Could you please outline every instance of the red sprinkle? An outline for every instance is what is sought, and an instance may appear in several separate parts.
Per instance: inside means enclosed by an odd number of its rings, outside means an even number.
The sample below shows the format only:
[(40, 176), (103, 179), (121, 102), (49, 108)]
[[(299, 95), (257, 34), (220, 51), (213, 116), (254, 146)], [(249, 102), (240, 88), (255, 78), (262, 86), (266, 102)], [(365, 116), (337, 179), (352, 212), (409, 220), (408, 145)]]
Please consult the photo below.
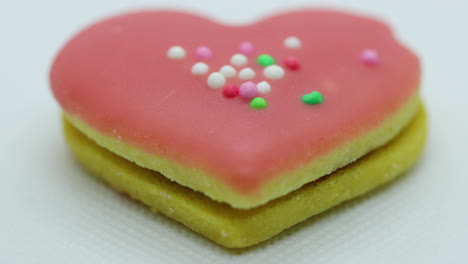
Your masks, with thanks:
[(223, 88), (223, 93), (226, 98), (232, 98), (237, 96), (239, 92), (239, 88), (235, 85), (229, 84)]
[(285, 67), (286, 66), (288, 69), (293, 70), (298, 70), (300, 68), (300, 64), (298, 59), (294, 57), (290, 56), (284, 60)]

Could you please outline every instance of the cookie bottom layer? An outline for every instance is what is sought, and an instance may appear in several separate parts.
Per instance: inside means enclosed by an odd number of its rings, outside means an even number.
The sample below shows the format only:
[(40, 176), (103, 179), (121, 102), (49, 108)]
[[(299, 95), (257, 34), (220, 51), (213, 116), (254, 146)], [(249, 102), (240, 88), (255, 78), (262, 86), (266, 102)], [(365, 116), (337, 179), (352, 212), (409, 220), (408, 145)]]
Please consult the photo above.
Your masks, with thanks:
[(426, 115), (422, 106), (414, 119), (398, 136), (386, 145), (368, 154), (357, 161), (329, 175), (316, 180), (289, 194), (256, 208), (246, 210), (233, 208), (226, 204), (214, 201), (202, 194), (189, 189), (169, 180), (157, 172), (143, 168), (99, 146), (64, 120), (64, 130), (66, 139), (79, 161), (94, 174), (101, 178), (114, 188), (125, 193), (149, 206), (154, 211), (158, 211), (221, 245), (231, 248), (247, 247), (268, 239), (288, 228), (312, 216), (320, 213), (334, 206), (363, 194), (391, 180), (408, 169), (416, 162), (424, 146), (426, 135)]
[(245, 192), (200, 167), (191, 167), (167, 157), (149, 153), (138, 147), (118, 138), (116, 134), (108, 135), (100, 132), (79, 118), (68, 113), (64, 113), (65, 118), (75, 127), (99, 145), (124, 158), (137, 164), (141, 167), (147, 168), (161, 173), (167, 178), (191, 189), (202, 193), (216, 201), (225, 202), (235, 208), (248, 209), (257, 207), (300, 188), (304, 185), (347, 165), (379, 147), (384, 145), (400, 133), (403, 128), (407, 126), (414, 117), (420, 105), (420, 96), (416, 94), (410, 97), (408, 101), (370, 130), (366, 132), (361, 132), (351, 140), (336, 147), (310, 161), (295, 166), (291, 165), (293, 169), (287, 172), (283, 171), (264, 182), (249, 192)]

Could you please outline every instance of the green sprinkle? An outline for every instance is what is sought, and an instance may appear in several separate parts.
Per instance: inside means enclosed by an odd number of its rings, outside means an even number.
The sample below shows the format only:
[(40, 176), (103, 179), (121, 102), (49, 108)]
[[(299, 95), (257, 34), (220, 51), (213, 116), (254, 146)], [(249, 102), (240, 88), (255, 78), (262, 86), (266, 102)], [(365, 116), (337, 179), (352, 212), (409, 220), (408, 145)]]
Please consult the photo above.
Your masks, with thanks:
[(322, 94), (319, 92), (315, 91), (309, 94), (303, 95), (301, 99), (305, 104), (313, 105), (314, 104), (318, 104), (322, 103), (324, 99), (323, 98)]
[(255, 109), (263, 109), (267, 107), (268, 105), (265, 99), (264, 99), (260, 97), (254, 97), (250, 102), (250, 106)]
[(275, 61), (273, 57), (267, 54), (262, 54), (258, 56), (257, 59), (258, 64), (265, 67), (275, 64)]

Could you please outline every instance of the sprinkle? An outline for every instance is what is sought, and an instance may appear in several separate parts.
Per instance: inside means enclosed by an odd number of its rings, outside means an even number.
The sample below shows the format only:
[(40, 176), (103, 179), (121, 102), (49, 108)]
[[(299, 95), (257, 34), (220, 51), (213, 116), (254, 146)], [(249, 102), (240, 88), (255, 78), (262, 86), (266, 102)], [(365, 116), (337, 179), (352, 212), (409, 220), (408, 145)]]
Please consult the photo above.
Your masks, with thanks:
[(252, 43), (247, 41), (243, 41), (239, 46), (239, 51), (244, 54), (249, 54), (253, 53), (255, 49)]
[(299, 49), (301, 47), (301, 43), (300, 39), (294, 36), (290, 36), (286, 38), (283, 43), (286, 48), (293, 49)]
[(275, 64), (275, 61), (273, 57), (267, 54), (262, 54), (257, 57), (257, 63), (260, 65), (265, 67), (268, 66)]
[(265, 81), (263, 81), (257, 84), (258, 93), (259, 92), (261, 94), (266, 94), (270, 92), (271, 91), (271, 87), (269, 83)]
[(369, 65), (371, 66), (376, 65), (379, 63), (379, 55), (377, 51), (372, 49), (365, 49), (361, 54), (361, 60), (364, 64)]
[(277, 65), (270, 65), (264, 69), (264, 76), (271, 79), (280, 79), (284, 77), (285, 72), (283, 68)]
[(254, 97), (250, 102), (250, 104), (251, 108), (256, 109), (263, 109), (267, 107), (268, 105), (265, 99), (264, 99), (260, 97)]
[(176, 60), (184, 58), (186, 54), (185, 50), (180, 46), (173, 46), (171, 47), (170, 47), (167, 53), (168, 58)]
[(256, 74), (251, 68), (244, 68), (239, 72), (239, 76), (238, 77), (242, 80), (249, 80), (255, 78)]
[(230, 84), (226, 86), (225, 86), (223, 90), (223, 95), (227, 98), (232, 98), (238, 95), (239, 91), (239, 89), (236, 85)]
[(239, 95), (241, 98), (249, 100), (257, 96), (258, 94), (257, 86), (252, 82), (248, 81), (250, 82), (245, 82), (240, 85), (239, 90)]
[(289, 69), (292, 70), (298, 70), (300, 68), (300, 64), (298, 59), (292, 56), (288, 56), (284, 61), (285, 66)]
[(314, 105), (314, 104), (318, 104), (322, 103), (324, 99), (323, 98), (322, 94), (319, 92), (315, 91), (309, 94), (303, 95), (301, 99), (305, 104)]
[(226, 82), (225, 78), (221, 73), (217, 72), (214, 72), (210, 74), (207, 80), (207, 83), (210, 88), (220, 88), (224, 86)]
[(228, 65), (225, 65), (221, 67), (219, 72), (225, 76), (227, 78), (231, 78), (236, 76), (237, 75), (237, 71), (232, 66)]
[(211, 49), (206, 46), (200, 46), (196, 48), (195, 53), (196, 57), (200, 59), (205, 60), (210, 59), (213, 55)]
[(244, 55), (239, 53), (232, 56), (230, 61), (232, 65), (239, 66), (244, 66), (248, 61), (247, 57)]
[(208, 65), (202, 62), (198, 62), (193, 65), (191, 70), (192, 74), (197, 75), (202, 75), (208, 72), (209, 68)]

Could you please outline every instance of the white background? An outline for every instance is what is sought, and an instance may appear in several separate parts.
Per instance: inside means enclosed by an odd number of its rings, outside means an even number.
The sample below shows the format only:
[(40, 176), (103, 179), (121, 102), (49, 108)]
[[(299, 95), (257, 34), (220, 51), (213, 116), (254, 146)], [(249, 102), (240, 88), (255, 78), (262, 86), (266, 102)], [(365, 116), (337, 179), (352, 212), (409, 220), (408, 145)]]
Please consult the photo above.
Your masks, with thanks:
[[(251, 263), (468, 263), (468, 139), (468, 1), (350, 0), (322, 2), (321, 6), (333, 6), (379, 16), (392, 25), (400, 38), (421, 56), (424, 68), (422, 93), (430, 112), (430, 136), (426, 151), (416, 168), (395, 183), (298, 225), (268, 242), (247, 251), (229, 251), (215, 245), (163, 216), (151, 214), (146, 208), (115, 193), (79, 167), (63, 143), (60, 126), (60, 111), (48, 88), (48, 69), (55, 53), (70, 36), (85, 25), (106, 15), (142, 7), (176, 6), (198, 11), (229, 22), (243, 22), (281, 9), (306, 5), (285, 0), (256, 1), (250, 0), (177, 1), (85, 0), (69, 2), (61, 0), (15, 1), (0, 0), (0, 197), (0, 263)], [(317, 5), (318, 1), (310, 1), (309, 5)]]

